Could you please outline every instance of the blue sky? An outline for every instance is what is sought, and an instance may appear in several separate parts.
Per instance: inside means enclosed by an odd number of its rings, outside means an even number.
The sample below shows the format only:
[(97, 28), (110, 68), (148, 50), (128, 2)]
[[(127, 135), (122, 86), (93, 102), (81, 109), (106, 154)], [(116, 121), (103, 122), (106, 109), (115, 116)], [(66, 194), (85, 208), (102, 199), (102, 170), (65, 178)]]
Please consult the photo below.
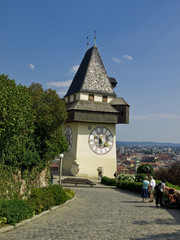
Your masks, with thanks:
[(115, 92), (118, 96), (123, 97), (130, 105), (130, 125), (117, 125), (117, 140), (128, 141), (151, 141), (180, 143), (180, 59), (180, 0), (174, 0), (108, 0), (65, 0), (33, 0), (29, 1), (19, 0), (0, 0), (0, 7), (1, 11), (0, 18), (0, 73), (9, 74), (10, 79), (15, 79), (17, 84), (29, 85), (33, 82), (41, 83), (45, 89), (49, 87), (57, 90), (61, 97), (65, 94), (78, 66), (82, 59), (87, 48), (86, 43), (86, 37), (89, 36), (90, 47), (94, 44), (94, 29), (97, 33), (97, 46), (108, 74), (108, 76), (115, 77), (118, 82)]

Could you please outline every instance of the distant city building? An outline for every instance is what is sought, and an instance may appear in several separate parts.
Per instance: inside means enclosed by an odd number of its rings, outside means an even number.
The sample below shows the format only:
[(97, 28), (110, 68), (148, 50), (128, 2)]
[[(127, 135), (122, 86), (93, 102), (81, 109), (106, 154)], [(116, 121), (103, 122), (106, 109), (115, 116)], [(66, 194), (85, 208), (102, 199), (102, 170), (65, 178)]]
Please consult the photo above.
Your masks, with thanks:
[[(174, 146), (176, 147), (171, 146), (167, 146), (162, 144), (158, 146), (152, 145), (145, 145), (141, 144), (143, 145), (128, 145), (130, 146), (123, 145), (116, 147), (118, 148), (117, 155), (117, 162), (118, 166), (122, 166), (127, 169), (128, 173), (134, 166), (134, 170), (137, 171), (137, 169), (138, 165), (147, 164), (147, 163), (151, 165), (154, 169), (154, 171), (158, 170), (160, 168), (170, 168), (172, 164), (176, 162), (176, 161), (180, 161), (180, 146)], [(124, 146), (124, 154), (120, 153), (120, 147)]]
[(119, 149), (119, 153), (124, 154), (125, 150), (124, 152), (124, 146), (120, 146)]

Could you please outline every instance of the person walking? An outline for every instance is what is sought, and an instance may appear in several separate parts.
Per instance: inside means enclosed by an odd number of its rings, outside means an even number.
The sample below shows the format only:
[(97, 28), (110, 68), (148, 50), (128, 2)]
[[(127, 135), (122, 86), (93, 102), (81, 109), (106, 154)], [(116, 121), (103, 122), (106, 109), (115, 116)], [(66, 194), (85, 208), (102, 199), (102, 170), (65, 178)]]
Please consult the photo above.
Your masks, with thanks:
[(101, 179), (103, 175), (102, 168), (98, 167), (97, 172), (98, 170), (98, 180), (102, 180)]
[(153, 202), (154, 200), (154, 196), (156, 183), (152, 176), (150, 176), (149, 190), (150, 196), (150, 202)]
[(163, 198), (163, 193), (165, 189), (165, 182), (164, 181), (160, 182), (157, 186), (156, 184), (155, 190), (156, 188), (156, 207), (160, 206), (158, 205), (159, 203), (162, 208), (163, 206), (162, 200)]
[(142, 202), (146, 202), (148, 197), (148, 193), (149, 183), (147, 175), (144, 180), (142, 182), (143, 186), (142, 187)]
[(118, 174), (117, 173), (117, 172), (118, 171), (115, 171), (114, 176), (117, 181)]

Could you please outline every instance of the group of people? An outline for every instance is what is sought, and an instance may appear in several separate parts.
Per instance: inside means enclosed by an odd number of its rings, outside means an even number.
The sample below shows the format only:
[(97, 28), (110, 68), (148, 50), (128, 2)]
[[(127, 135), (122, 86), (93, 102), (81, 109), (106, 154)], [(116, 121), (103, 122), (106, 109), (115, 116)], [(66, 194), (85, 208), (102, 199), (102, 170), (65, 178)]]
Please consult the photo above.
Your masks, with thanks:
[(156, 207), (160, 206), (158, 205), (160, 204), (161, 208), (163, 205), (162, 201), (163, 197), (163, 193), (165, 189), (165, 184), (166, 183), (162, 182), (157, 185), (156, 184), (156, 183), (152, 176), (151, 175), (148, 179), (147, 175), (144, 180), (141, 182), (143, 183), (142, 190), (142, 202), (147, 202), (148, 196), (150, 196), (150, 201), (148, 202), (154, 202), (154, 196), (156, 193)]

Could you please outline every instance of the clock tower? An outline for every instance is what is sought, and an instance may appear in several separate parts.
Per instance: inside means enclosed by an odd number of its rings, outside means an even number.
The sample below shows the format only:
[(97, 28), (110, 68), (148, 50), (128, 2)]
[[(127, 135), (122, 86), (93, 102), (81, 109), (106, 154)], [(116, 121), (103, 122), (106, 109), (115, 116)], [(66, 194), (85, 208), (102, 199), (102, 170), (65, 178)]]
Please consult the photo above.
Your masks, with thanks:
[(63, 174), (68, 175), (84, 177), (97, 178), (99, 169), (102, 171), (104, 176), (113, 177), (116, 170), (116, 124), (129, 123), (129, 106), (125, 100), (121, 97), (117, 97), (114, 91), (114, 87), (118, 84), (114, 78), (108, 77), (97, 47), (93, 46), (87, 51), (71, 84), (64, 98), (65, 100), (68, 114), (68, 118), (64, 127), (64, 133), (69, 145), (68, 152), (64, 153), (63, 166)]

